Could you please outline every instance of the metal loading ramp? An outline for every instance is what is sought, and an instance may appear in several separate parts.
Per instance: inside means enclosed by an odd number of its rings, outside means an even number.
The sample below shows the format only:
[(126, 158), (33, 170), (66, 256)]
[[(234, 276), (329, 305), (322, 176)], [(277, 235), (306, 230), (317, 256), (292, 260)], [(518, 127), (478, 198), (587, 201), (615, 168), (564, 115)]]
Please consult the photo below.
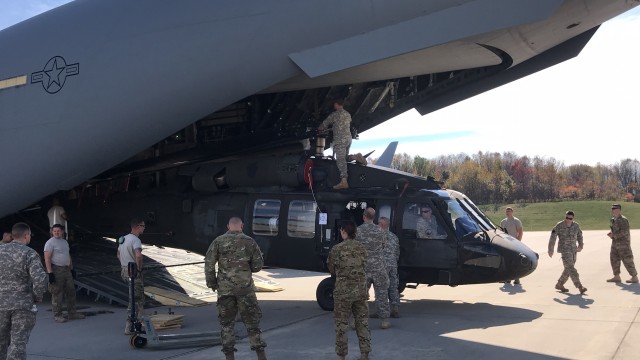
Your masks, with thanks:
[[(204, 256), (179, 249), (149, 245), (143, 244), (144, 284), (148, 302), (159, 305), (188, 306), (198, 306), (217, 301), (216, 293), (206, 286), (206, 281), (204, 273)], [(120, 273), (120, 264), (116, 256), (117, 246), (115, 240), (105, 239), (95, 239), (81, 242), (75, 246), (72, 254), (74, 266), (78, 274), (75, 282), (79, 291), (84, 291), (91, 296), (95, 296), (95, 301), (106, 301), (111, 304), (128, 305), (128, 286), (122, 279)], [(277, 283), (261, 273), (253, 275), (257, 291), (280, 291), (284, 289)]]

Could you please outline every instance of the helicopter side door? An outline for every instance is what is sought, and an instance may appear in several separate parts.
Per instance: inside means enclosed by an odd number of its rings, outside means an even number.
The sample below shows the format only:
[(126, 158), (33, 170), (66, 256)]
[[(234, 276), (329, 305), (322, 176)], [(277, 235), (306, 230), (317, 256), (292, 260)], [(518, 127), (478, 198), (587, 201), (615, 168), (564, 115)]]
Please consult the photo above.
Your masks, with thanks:
[(447, 220), (436, 202), (406, 202), (397, 209), (402, 212), (397, 220), (401, 224), (399, 233), (401, 252), (399, 266), (415, 268), (451, 269), (456, 267), (458, 262), (457, 243), (456, 239), (449, 229), (450, 218)]

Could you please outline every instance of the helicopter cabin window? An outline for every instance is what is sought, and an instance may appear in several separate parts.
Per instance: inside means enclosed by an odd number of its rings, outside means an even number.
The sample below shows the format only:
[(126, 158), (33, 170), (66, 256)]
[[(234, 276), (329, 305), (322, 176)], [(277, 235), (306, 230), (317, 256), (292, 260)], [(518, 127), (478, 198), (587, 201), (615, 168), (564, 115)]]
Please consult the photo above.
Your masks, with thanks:
[(315, 234), (316, 204), (312, 201), (305, 201), (295, 200), (290, 203), (287, 224), (287, 233), (289, 237), (309, 238), (313, 238)]
[(254, 205), (252, 229), (255, 235), (272, 236), (278, 236), (278, 219), (280, 210), (281, 202), (280, 200), (264, 199), (257, 199)]
[(391, 206), (389, 205), (381, 205), (378, 209), (377, 211), (378, 219), (381, 217), (385, 217), (389, 219), (391, 219), (392, 218), (391, 213)]
[(437, 210), (429, 204), (423, 203), (406, 203), (403, 216), (403, 227), (402, 232), (404, 237), (411, 238), (438, 239), (446, 239), (447, 237), (445, 229), (442, 225), (440, 220), (436, 214)]

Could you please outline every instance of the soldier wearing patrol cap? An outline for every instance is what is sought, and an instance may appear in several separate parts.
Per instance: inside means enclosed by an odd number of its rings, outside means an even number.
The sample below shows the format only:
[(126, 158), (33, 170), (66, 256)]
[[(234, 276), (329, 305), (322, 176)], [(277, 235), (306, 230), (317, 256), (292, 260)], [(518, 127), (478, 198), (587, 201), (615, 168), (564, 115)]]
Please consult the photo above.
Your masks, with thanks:
[(347, 161), (355, 161), (363, 165), (367, 164), (366, 159), (359, 153), (355, 155), (348, 155), (349, 150), (351, 143), (352, 137), (350, 128), (352, 119), (349, 113), (344, 109), (342, 100), (334, 100), (333, 105), (335, 111), (328, 116), (321, 124), (317, 130), (322, 133), (331, 125), (334, 136), (333, 146), (338, 169), (340, 174), (340, 182), (333, 187), (335, 189), (348, 189), (348, 178)]
[(613, 204), (611, 208), (612, 213), (612, 217), (610, 221), (610, 225), (611, 231), (607, 234), (612, 240), (610, 255), (611, 266), (614, 274), (613, 278), (607, 280), (607, 282), (621, 282), (620, 273), (620, 263), (622, 262), (629, 273), (632, 277), (625, 282), (630, 283), (638, 283), (637, 271), (634, 264), (633, 255), (630, 243), (630, 226), (627, 218), (621, 214), (621, 204)]

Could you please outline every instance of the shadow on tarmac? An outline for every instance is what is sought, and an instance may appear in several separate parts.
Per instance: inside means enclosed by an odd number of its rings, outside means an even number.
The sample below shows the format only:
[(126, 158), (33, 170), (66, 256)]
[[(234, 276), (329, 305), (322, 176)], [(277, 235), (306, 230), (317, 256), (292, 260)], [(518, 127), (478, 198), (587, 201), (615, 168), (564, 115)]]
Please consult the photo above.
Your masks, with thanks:
[(630, 292), (636, 295), (640, 295), (640, 284), (636, 283), (631, 284), (623, 283), (616, 283), (616, 287), (617, 286), (623, 290)]
[(522, 293), (523, 293), (527, 292), (521, 284), (516, 285), (509, 283), (504, 283), (500, 288), (501, 291), (506, 293), (510, 295), (514, 295)]
[[(372, 359), (447, 359), (466, 358), (473, 354), (474, 359), (516, 358), (521, 359), (560, 359), (556, 357), (516, 349), (454, 338), (468, 330), (485, 330), (491, 328), (531, 322), (541, 317), (542, 313), (526, 309), (482, 303), (469, 303), (446, 300), (403, 300), (401, 307), (401, 319), (391, 319), (392, 327), (388, 330), (379, 330), (379, 320), (370, 319), (369, 324), (372, 334)], [(276, 359), (327, 359), (335, 357), (334, 346), (335, 335), (332, 316), (318, 316), (302, 323), (272, 331), (265, 331), (269, 355)], [(349, 331), (349, 359), (355, 359), (359, 353), (355, 331)], [(252, 359), (256, 356), (251, 354), (246, 343), (241, 345), (235, 359)], [(264, 309), (269, 309), (278, 302), (261, 301)], [(304, 307), (316, 305), (312, 302), (302, 302)], [(369, 301), (370, 311), (374, 310), (374, 303)], [(294, 336), (296, 341), (290, 342)], [(263, 312), (268, 316), (268, 310)]]
[(554, 298), (553, 300), (557, 303), (565, 305), (576, 306), (582, 309), (589, 309), (591, 305), (595, 302), (593, 299), (585, 298), (588, 294), (583, 295), (579, 294), (567, 294), (565, 299)]

